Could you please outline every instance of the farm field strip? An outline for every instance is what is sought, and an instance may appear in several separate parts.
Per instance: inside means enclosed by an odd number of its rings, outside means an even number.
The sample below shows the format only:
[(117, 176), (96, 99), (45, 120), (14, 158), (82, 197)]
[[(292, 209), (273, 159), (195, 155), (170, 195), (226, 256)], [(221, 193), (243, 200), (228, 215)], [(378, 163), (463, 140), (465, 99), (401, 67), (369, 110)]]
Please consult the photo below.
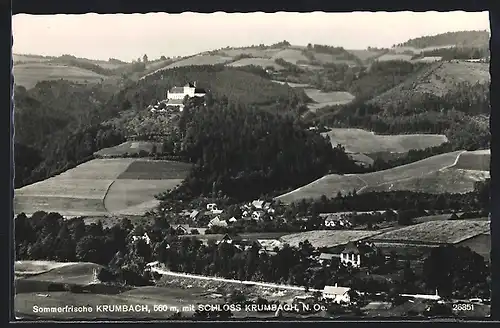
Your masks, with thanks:
[(153, 206), (157, 203), (154, 201), (154, 196), (169, 189), (172, 189), (183, 181), (183, 179), (167, 179), (155, 180), (151, 179), (147, 180), (135, 180), (129, 179), (125, 180), (121, 179), (116, 180), (111, 186), (104, 200), (104, 206), (106, 210), (113, 213), (123, 211), (127, 211), (128, 208), (139, 206), (136, 210), (140, 208), (141, 204), (148, 203)]
[(370, 238), (371, 240), (382, 241), (411, 242), (409, 241), (433, 243), (457, 243), (472, 237), (478, 234), (488, 232), (490, 229), (490, 222), (482, 220), (449, 220), (443, 221), (438, 220), (436, 221), (430, 221), (406, 227), (388, 231)]
[(446, 135), (428, 134), (416, 134), (394, 135), (379, 135), (367, 130), (351, 128), (334, 128), (327, 132), (321, 134), (330, 137), (333, 147), (340, 143), (348, 152), (369, 154), (370, 153), (384, 152), (405, 153), (413, 149), (423, 149), (440, 145), (448, 141)]
[(228, 62), (232, 60), (232, 57), (227, 57), (216, 55), (198, 55), (188, 58), (182, 59), (171, 64), (159, 70), (188, 66), (197, 66), (210, 65), (223, 64)]
[(490, 160), (491, 156), (490, 154), (490, 150), (467, 151), (463, 153), (458, 157), (457, 161), (453, 167), (457, 169), (462, 169), (482, 171), (490, 171)]
[(118, 156), (123, 155), (126, 153), (138, 153), (142, 151), (149, 153), (153, 150), (155, 143), (144, 141), (128, 141), (116, 146), (102, 149), (94, 153), (94, 155), (103, 157), (110, 156)]
[(432, 172), (451, 167), (455, 164), (457, 157), (463, 151), (456, 151), (430, 157), (426, 159), (412, 163), (381, 171), (370, 173), (346, 175), (327, 175), (309, 184), (276, 198), (284, 202), (293, 202), (301, 199), (314, 198), (319, 198), (323, 195), (330, 197), (335, 197), (338, 192), (345, 194), (354, 190), (358, 192), (367, 191), (371, 188), (382, 184), (391, 183), (407, 179), (425, 176)]
[(380, 234), (385, 231), (349, 230), (317, 230), (315, 231), (311, 231), (289, 234), (280, 238), (281, 242), (287, 243), (291, 246), (298, 246), (300, 242), (303, 242), (307, 240), (316, 248), (329, 247), (333, 247), (346, 244), (349, 242), (354, 242), (368, 238)]
[(355, 97), (350, 93), (345, 91), (341, 91), (323, 92), (317, 89), (309, 88), (304, 89), (305, 94), (317, 103), (309, 104), (308, 107), (313, 111), (326, 106), (330, 106), (350, 103)]
[(23, 212), (27, 214), (32, 214), (37, 211), (56, 212), (66, 216), (106, 216), (112, 213), (119, 213), (124, 211), (128, 214), (140, 215), (157, 205), (155, 195), (173, 188), (181, 183), (188, 173), (190, 168), (189, 164), (170, 161), (160, 161), (141, 159), (118, 159), (96, 159), (80, 165), (55, 177), (15, 190), (14, 205), (14, 210), (16, 214)]
[(59, 197), (66, 198), (64, 197), (87, 199), (102, 199), (106, 193), (109, 187), (114, 180), (74, 179), (67, 179), (55, 177), (20, 188), (15, 191), (16, 196), (52, 197)]
[(18, 64), (13, 66), (14, 81), (16, 85), (21, 85), (29, 89), (35, 86), (39, 82), (45, 80), (53, 80), (64, 79), (76, 82), (85, 82), (86, 80), (90, 82), (99, 82), (107, 77), (94, 72), (77, 67), (38, 62), (36, 63)]
[(401, 190), (417, 190), (432, 194), (453, 193), (465, 193), (473, 191), (475, 182), (479, 181), (483, 181), (489, 177), (489, 171), (478, 171), (458, 169), (452, 167), (436, 171), (420, 177), (413, 177), (374, 186), (370, 186), (363, 189), (363, 192), (377, 192)]
[(283, 69), (284, 68), (280, 65), (276, 64), (274, 60), (267, 58), (244, 58), (227, 64), (227, 66), (234, 67), (239, 67), (251, 65), (259, 66), (264, 68), (270, 66), (274, 67), (274, 69), (279, 70)]

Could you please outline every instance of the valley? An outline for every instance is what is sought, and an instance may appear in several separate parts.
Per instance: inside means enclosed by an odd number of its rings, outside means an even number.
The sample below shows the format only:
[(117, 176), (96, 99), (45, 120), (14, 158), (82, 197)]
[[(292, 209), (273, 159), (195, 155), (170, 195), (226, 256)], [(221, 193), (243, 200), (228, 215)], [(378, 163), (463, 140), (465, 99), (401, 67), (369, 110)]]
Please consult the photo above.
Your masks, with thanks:
[[(481, 299), (477, 316), (489, 311), (490, 198), (489, 61), (485, 31), (465, 31), (416, 38), (387, 48), (346, 49), (339, 46), (315, 44), (294, 45), (285, 40), (274, 44), (219, 48), (187, 56), (148, 58), (147, 54), (133, 61), (87, 59), (68, 55), (49, 57), (15, 54), (13, 72), (15, 83), (15, 183), (14, 198), (16, 315), (26, 318), (53, 319), (53, 313), (33, 314), (33, 306), (57, 307), (75, 303), (97, 309), (100, 304), (142, 305), (151, 309), (145, 313), (114, 313), (58, 314), (57, 319), (183, 319), (272, 318), (280, 311), (194, 310), (190, 305), (209, 304), (257, 305), (302, 304), (308, 299), (322, 305), (321, 311), (283, 311), (282, 317), (346, 318), (359, 316), (410, 316), (410, 308), (423, 317), (432, 306), (450, 306), (454, 301), (472, 304), (470, 299)], [(151, 311), (160, 300), (169, 311)], [(474, 288), (466, 279), (474, 276)], [(329, 290), (344, 290), (333, 296)]]

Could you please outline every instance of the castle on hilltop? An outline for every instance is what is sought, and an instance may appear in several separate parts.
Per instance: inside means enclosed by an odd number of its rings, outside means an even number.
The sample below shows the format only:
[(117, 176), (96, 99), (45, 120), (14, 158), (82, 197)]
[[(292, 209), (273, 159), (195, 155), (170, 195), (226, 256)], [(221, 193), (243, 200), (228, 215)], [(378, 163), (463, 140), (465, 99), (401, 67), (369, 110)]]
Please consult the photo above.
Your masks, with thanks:
[(187, 96), (189, 98), (200, 97), (204, 97), (206, 94), (206, 90), (201, 88), (196, 88), (196, 82), (188, 83), (182, 87), (174, 87), (167, 91), (165, 100), (160, 102), (164, 104), (160, 110), (160, 104), (157, 105), (152, 108), (151, 111), (160, 111), (160, 112), (169, 107), (177, 107), (181, 112), (184, 107), (184, 100)]

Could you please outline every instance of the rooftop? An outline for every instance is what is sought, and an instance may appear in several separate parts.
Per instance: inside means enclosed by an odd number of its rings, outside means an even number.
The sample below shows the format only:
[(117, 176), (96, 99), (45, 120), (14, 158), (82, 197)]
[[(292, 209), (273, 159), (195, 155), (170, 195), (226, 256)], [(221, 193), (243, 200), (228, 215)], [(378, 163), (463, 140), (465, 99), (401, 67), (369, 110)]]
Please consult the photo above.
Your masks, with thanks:
[(347, 287), (329, 286), (325, 286), (323, 292), (323, 293), (331, 295), (343, 295), (349, 291), (350, 289), (351, 288)]

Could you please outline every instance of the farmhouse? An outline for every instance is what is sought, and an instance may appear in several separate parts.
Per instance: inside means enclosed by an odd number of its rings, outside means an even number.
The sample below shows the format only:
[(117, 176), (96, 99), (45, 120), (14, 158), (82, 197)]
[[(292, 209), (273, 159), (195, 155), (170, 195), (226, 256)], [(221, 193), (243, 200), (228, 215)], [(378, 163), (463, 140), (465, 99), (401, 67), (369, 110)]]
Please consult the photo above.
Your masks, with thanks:
[(218, 216), (208, 222), (208, 226), (209, 228), (215, 226), (223, 227), (227, 227), (228, 226), (227, 221), (223, 220), (221, 220), (219, 216)]
[(419, 250), (416, 253), (424, 252), (430, 248), (448, 245), (452, 245), (458, 247), (467, 247), (489, 261), (490, 257), (491, 238), (490, 229), (490, 222), (486, 220), (451, 220), (433, 221), (425, 222), (395, 230), (390, 231), (374, 236), (369, 239), (376, 246), (384, 250), (398, 251), (399, 248), (402, 252), (412, 251), (412, 248)]
[(319, 257), (318, 256), (318, 261), (321, 265), (324, 263), (328, 265), (331, 264), (332, 260), (335, 258), (339, 258), (339, 255), (337, 254), (325, 253), (321, 253)]
[[(196, 82), (192, 83), (188, 83), (182, 87), (174, 87), (167, 91), (166, 98), (166, 102), (162, 102), (168, 107), (178, 107), (181, 112), (184, 107), (184, 99), (198, 97), (203, 98), (206, 94), (206, 90), (196, 87)], [(154, 111), (158, 108), (153, 108), (152, 111)]]
[(373, 248), (366, 244), (362, 242), (359, 243), (349, 242), (341, 253), (340, 256), (341, 263), (345, 265), (349, 264), (355, 267), (360, 267), (362, 263), (362, 259), (369, 253), (373, 252)]
[(350, 300), (349, 291), (352, 290), (348, 287), (338, 287), (336, 283), (335, 286), (325, 286), (323, 292), (323, 298), (331, 300), (333, 302), (338, 304), (342, 303), (349, 304)]

